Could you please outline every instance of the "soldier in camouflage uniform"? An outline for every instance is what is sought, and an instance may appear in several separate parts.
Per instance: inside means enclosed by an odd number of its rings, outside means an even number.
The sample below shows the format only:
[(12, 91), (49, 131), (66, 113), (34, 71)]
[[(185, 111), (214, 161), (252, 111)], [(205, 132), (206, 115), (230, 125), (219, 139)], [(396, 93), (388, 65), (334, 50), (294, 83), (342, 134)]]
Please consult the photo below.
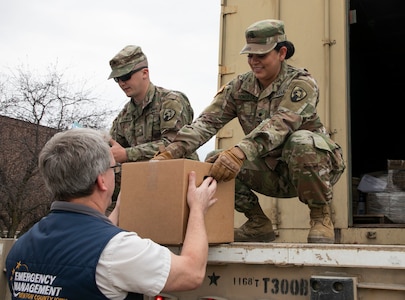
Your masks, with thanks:
[(287, 64), (285, 60), (291, 57), (295, 50), (293, 44), (286, 39), (283, 22), (279, 20), (263, 20), (250, 25), (245, 33), (247, 43), (240, 54), (248, 54), (248, 63), (252, 70), (239, 76), (223, 86), (216, 95), (213, 101), (191, 125), (184, 126), (178, 133), (173, 142), (162, 152), (157, 154), (154, 159), (158, 160), (182, 157), (194, 151), (212, 137), (228, 122), (237, 117), (246, 136), (235, 146), (210, 157), (206, 160), (213, 163), (210, 173), (215, 179), (226, 181), (236, 177), (235, 192), (235, 209), (245, 214), (248, 219), (241, 227), (235, 229), (235, 241), (266, 242), (274, 240), (275, 236), (271, 222), (264, 213), (253, 190), (265, 195), (280, 198), (297, 197), (310, 208), (311, 229), (308, 235), (308, 243), (334, 243), (334, 231), (329, 204), (332, 200), (332, 187), (337, 182), (345, 168), (341, 149), (328, 135), (316, 111), (319, 95), (317, 83), (305, 69), (300, 69)]
[[(168, 145), (182, 126), (192, 122), (194, 113), (188, 99), (184, 93), (156, 86), (150, 81), (147, 57), (139, 46), (129, 45), (124, 48), (110, 60), (111, 73), (108, 79), (113, 78), (130, 99), (113, 122), (110, 132), (112, 139), (110, 143), (112, 152), (116, 161), (120, 163), (149, 160), (158, 151), (159, 147)], [(187, 158), (198, 160), (198, 155), (194, 152), (187, 154)]]

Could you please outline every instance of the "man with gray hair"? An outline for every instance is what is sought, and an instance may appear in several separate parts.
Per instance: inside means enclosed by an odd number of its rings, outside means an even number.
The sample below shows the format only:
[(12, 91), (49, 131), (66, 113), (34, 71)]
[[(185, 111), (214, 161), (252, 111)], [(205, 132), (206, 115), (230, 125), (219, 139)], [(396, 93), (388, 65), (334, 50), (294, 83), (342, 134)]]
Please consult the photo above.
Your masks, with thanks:
[[(162, 292), (180, 291), (198, 288), (204, 280), (208, 253), (208, 242), (204, 218), (209, 207), (215, 203), (216, 181), (210, 177), (206, 178), (199, 187), (196, 187), (196, 172), (190, 172), (187, 200), (190, 209), (185, 239), (180, 255), (173, 254), (169, 249), (150, 240), (139, 237), (136, 233), (123, 230), (112, 223), (105, 215), (105, 211), (110, 204), (114, 189), (114, 179), (121, 169), (121, 165), (114, 160), (106, 135), (93, 129), (76, 128), (55, 134), (45, 145), (39, 156), (39, 169), (46, 186), (54, 200), (49, 213), (16, 241), (6, 259), (7, 278), (13, 299), (36, 299), (39, 295), (43, 298), (76, 299), (143, 299), (142, 294), (154, 296)], [(117, 217), (116, 209), (111, 216)]]

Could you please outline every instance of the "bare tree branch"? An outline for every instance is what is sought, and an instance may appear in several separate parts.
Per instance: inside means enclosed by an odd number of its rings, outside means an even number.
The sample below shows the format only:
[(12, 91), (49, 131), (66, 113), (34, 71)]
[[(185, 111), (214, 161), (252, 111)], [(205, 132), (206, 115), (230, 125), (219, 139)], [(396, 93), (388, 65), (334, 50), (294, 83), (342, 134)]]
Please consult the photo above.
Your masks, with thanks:
[(65, 81), (62, 72), (57, 71), (56, 66), (51, 66), (46, 74), (33, 74), (28, 68), (18, 67), (10, 75), (0, 74), (0, 184), (0, 237), (14, 237), (23, 233), (48, 212), (52, 199), (50, 199), (43, 182), (38, 172), (37, 164), (39, 153), (46, 141), (58, 131), (65, 130), (71, 127), (74, 122), (80, 123), (82, 127), (99, 128), (108, 128), (109, 124), (105, 123), (110, 115), (116, 115), (117, 111), (105, 109), (99, 105), (96, 97), (86, 88), (84, 81), (80, 84)]

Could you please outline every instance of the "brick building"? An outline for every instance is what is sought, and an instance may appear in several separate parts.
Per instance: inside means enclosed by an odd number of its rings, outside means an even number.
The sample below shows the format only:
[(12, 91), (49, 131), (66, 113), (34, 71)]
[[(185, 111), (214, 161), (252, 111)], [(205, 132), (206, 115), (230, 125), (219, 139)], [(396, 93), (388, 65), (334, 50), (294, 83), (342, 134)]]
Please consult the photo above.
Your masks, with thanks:
[(0, 237), (13, 237), (19, 232), (24, 232), (43, 216), (47, 213), (51, 202), (37, 168), (38, 154), (47, 140), (55, 134), (58, 130), (47, 127), (11, 118), (4, 116), (0, 116)]

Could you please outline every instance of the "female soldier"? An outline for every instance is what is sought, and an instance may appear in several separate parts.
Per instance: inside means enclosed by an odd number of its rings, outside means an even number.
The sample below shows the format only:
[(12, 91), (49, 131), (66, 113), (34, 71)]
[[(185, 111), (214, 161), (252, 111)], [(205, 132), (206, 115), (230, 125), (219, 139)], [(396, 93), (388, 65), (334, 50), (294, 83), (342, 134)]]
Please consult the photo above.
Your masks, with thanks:
[(213, 162), (210, 175), (216, 179), (226, 181), (236, 177), (235, 192), (235, 209), (245, 214), (249, 220), (239, 228), (235, 229), (235, 241), (265, 242), (274, 240), (275, 237), (271, 222), (263, 212), (253, 191), (269, 196), (280, 198), (296, 197), (310, 208), (311, 228), (308, 237), (309, 243), (334, 243), (334, 231), (329, 204), (332, 200), (332, 186), (337, 182), (345, 168), (340, 147), (329, 136), (321, 121), (316, 109), (319, 99), (319, 90), (316, 82), (307, 71), (287, 64), (285, 60), (291, 57), (295, 50), (293, 44), (286, 39), (283, 22), (279, 20), (261, 20), (249, 26), (245, 32), (246, 44), (240, 54), (246, 54), (251, 71), (238, 76), (220, 89), (213, 101), (191, 125), (184, 126), (166, 149), (155, 156), (156, 160), (183, 157), (191, 153), (217, 133), (228, 122), (237, 117), (245, 134), (244, 138), (232, 148), (208, 158), (207, 162)]

